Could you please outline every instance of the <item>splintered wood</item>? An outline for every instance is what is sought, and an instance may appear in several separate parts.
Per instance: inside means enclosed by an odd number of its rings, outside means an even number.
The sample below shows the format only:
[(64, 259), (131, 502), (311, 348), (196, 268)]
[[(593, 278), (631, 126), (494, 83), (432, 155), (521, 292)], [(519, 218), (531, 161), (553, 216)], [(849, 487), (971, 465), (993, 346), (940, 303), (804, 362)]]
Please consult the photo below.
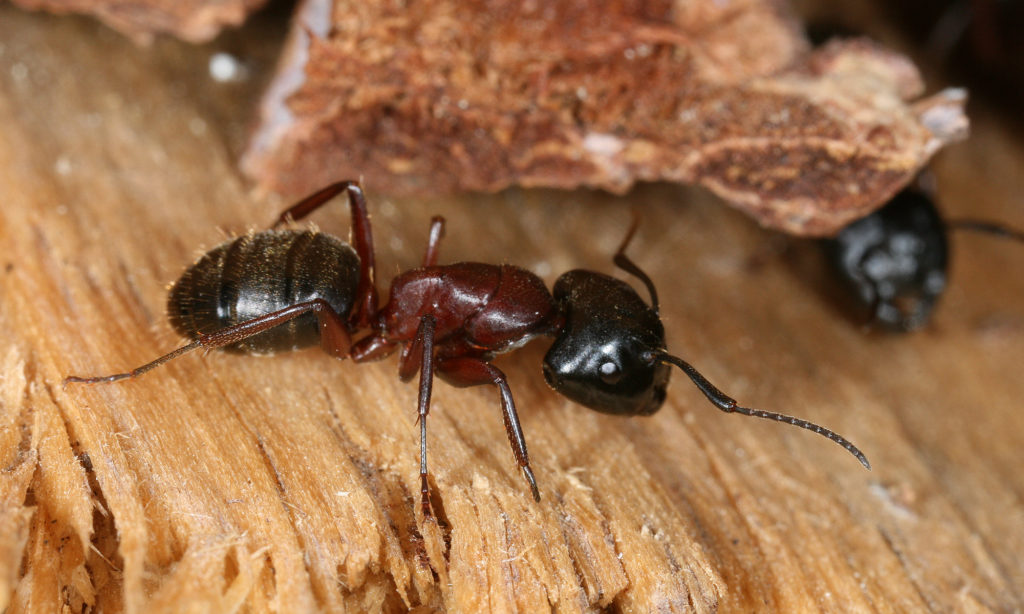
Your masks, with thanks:
[(824, 235), (869, 212), (910, 180), (938, 148), (966, 134), (963, 91), (951, 90), (917, 101), (924, 87), (914, 66), (903, 57), (863, 41), (836, 43), (812, 52), (780, 2), (768, 0), (681, 2), (583, 2), (570, 0), (536, 3), (502, 0), (474, 3), (440, 0), (413, 3), (306, 0), (298, 15), (276, 80), (265, 97), (261, 125), (244, 160), (244, 169), (260, 186), (294, 195), (306, 192), (338, 176), (360, 176), (380, 190), (395, 195), (443, 194), (458, 191), (497, 191), (514, 184), (563, 188), (596, 187), (622, 193), (636, 182), (659, 180), (702, 184), (754, 216), (762, 224), (797, 234)]
[[(540, 366), (546, 347), (541, 340), (499, 358), (518, 406), (543, 500), (534, 502), (509, 449), (495, 390), (436, 385), (429, 421), (429, 457), (436, 524), (420, 516), (416, 387), (399, 381), (395, 359), (363, 365), (332, 359), (316, 348), (264, 357), (194, 353), (136, 379), (108, 386), (61, 386), (66, 375), (100, 375), (139, 365), (181, 344), (164, 317), (167, 286), (203, 251), (231, 234), (268, 226), (289, 202), (251, 197), (229, 152), (243, 149), (243, 128), (264, 79), (228, 84), (207, 77), (209, 56), (229, 46), (245, 61), (269, 57), (280, 24), (260, 15), (237, 36), (201, 48), (160, 39), (145, 53), (86, 19), (61, 19), (0, 4), (0, 435), (0, 611), (70, 613), (549, 612), (1014, 612), (1024, 609), (1024, 472), (1020, 472), (1024, 387), (1024, 277), (1005, 274), (1022, 264), (1019, 250), (957, 237), (951, 287), (931, 327), (914, 337), (867, 335), (831, 305), (827, 274), (812, 245), (765, 232), (706, 193), (663, 184), (639, 186), (628, 199), (597, 191), (510, 190), (503, 194), (403, 199), (381, 196), (383, 185), (367, 183), (381, 284), (420, 262), (432, 214), (448, 218), (440, 261), (508, 262), (534, 270), (549, 284), (573, 267), (616, 273), (610, 260), (638, 203), (644, 215), (629, 255), (657, 282), (669, 349), (697, 365), (718, 387), (752, 406), (796, 414), (849, 436), (873, 461), (870, 473), (830, 441), (790, 426), (720, 413), (677, 373), (662, 411), (645, 419), (601, 415), (567, 401), (546, 387)], [(975, 139), (948, 151), (936, 169), (946, 214), (992, 218), (1024, 226), (1016, 199), (1024, 190), (1023, 149), (1006, 126), (982, 115)], [(316, 225), (343, 238), (349, 229), (341, 202), (314, 215)]]

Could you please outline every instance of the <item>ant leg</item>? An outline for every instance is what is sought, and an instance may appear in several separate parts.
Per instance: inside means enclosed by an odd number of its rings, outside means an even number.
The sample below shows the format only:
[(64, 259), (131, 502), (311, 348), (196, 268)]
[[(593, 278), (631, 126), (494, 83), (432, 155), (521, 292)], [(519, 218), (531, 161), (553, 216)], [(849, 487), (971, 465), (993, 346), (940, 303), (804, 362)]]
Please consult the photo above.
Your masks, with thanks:
[(440, 242), (444, 235), (444, 231), (445, 219), (441, 216), (434, 216), (431, 221), (428, 243), (424, 256), (422, 266), (426, 267), (435, 265), (437, 261)]
[(214, 349), (238, 342), (289, 321), (303, 314), (311, 311), (317, 316), (321, 337), (321, 347), (329, 354), (343, 359), (351, 348), (351, 338), (344, 321), (332, 307), (323, 298), (301, 303), (245, 321), (210, 334), (199, 334), (198, 338), (187, 344), (146, 364), (123, 373), (92, 377), (67, 376), (62, 384), (75, 383), (109, 383), (139, 376), (175, 358), (198, 348)]
[(534, 499), (540, 502), (540, 494), (530, 464), (525, 438), (519, 420), (514, 401), (504, 373), (492, 364), (477, 358), (460, 357), (439, 359), (438, 370), (445, 380), (456, 386), (465, 387), (487, 384), (492, 384), (498, 387), (501, 397), (504, 424), (508, 439), (517, 463), (522, 470), (530, 486)]
[(62, 384), (65, 388), (69, 383), (83, 383), (87, 384), (104, 383), (110, 383), (124, 379), (137, 377), (179, 356), (203, 346), (201, 340), (196, 340), (139, 367), (132, 369), (127, 372), (103, 376), (88, 377), (68, 376), (63, 380)]
[(276, 229), (291, 221), (299, 221), (317, 210), (342, 192), (354, 187), (356, 190), (360, 190), (358, 182), (349, 180), (333, 183), (307, 196), (290, 206), (281, 213), (270, 229)]
[(343, 191), (348, 193), (350, 207), (352, 244), (360, 260), (360, 276), (356, 293), (356, 306), (350, 318), (358, 328), (369, 328), (371, 319), (377, 310), (378, 300), (375, 282), (375, 259), (371, 227), (364, 192), (357, 181), (342, 181), (330, 185), (306, 197), (282, 212), (270, 228), (275, 229), (288, 222), (300, 220), (325, 204)]
[(423, 354), (423, 339), (417, 328), (417, 334), (412, 341), (405, 344), (401, 347), (399, 362), (399, 377), (402, 382), (409, 382), (412, 378), (421, 368), (421, 361)]
[(432, 388), (434, 360), (433, 354), (435, 323), (435, 318), (428, 314), (421, 318), (416, 337), (416, 345), (422, 348), (419, 363), (420, 371), (418, 409), (418, 420), (420, 428), (420, 460), (421, 502), (424, 518), (431, 518), (432, 514), (430, 506), (427, 462), (426, 421), (429, 410)]
[(280, 310), (257, 317), (206, 335), (200, 335), (199, 340), (204, 347), (215, 348), (233, 344), (291, 320), (307, 312), (313, 312), (318, 319), (321, 341), (321, 348), (327, 353), (338, 358), (346, 358), (352, 345), (351, 337), (345, 322), (326, 300), (318, 299), (295, 304)]
[(397, 348), (397, 343), (388, 340), (380, 334), (373, 334), (361, 339), (353, 345), (351, 350), (350, 355), (354, 362), (360, 363), (374, 361), (382, 359), (392, 354)]

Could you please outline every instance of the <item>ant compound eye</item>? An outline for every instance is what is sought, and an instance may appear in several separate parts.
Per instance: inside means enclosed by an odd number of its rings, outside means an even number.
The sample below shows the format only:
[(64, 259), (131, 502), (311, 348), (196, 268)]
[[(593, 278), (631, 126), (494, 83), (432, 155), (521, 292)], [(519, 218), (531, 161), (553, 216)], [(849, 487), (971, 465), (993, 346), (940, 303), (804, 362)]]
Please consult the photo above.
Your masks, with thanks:
[(622, 378), (623, 372), (616, 363), (610, 361), (602, 363), (599, 368), (601, 380), (606, 384), (611, 385), (617, 384)]

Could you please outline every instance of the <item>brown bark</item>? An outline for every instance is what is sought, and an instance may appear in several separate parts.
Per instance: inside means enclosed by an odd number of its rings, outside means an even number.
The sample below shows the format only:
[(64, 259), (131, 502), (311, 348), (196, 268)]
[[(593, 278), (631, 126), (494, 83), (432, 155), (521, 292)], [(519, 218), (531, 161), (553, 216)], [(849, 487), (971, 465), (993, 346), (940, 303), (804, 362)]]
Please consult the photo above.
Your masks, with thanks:
[(567, 188), (594, 187), (623, 193), (639, 180), (702, 184), (767, 226), (802, 235), (824, 236), (872, 210), (912, 179), (937, 149), (966, 135), (963, 91), (950, 89), (922, 99), (923, 85), (916, 68), (905, 57), (864, 40), (842, 41), (812, 51), (784, 3), (777, 0), (642, 2), (557, 0), (550, 2), (431, 0), (414, 3), (307, 0), (298, 13), (274, 83), (264, 98), (260, 126), (243, 160), (243, 168), (260, 186), (292, 194), (307, 192), (341, 174), (360, 175), (389, 195), (501, 190), (512, 185)]

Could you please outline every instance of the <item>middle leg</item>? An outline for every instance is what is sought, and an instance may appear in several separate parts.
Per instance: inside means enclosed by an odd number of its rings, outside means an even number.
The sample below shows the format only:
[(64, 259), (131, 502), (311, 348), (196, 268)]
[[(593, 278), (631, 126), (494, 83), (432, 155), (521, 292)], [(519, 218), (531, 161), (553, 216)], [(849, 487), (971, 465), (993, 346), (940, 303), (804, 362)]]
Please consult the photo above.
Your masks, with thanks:
[(438, 358), (437, 369), (445, 379), (454, 385), (463, 387), (492, 384), (500, 391), (504, 425), (509, 442), (516, 460), (530, 486), (534, 499), (540, 502), (540, 494), (530, 464), (525, 438), (519, 420), (514, 401), (504, 373), (493, 365), (479, 358), (473, 357)]

